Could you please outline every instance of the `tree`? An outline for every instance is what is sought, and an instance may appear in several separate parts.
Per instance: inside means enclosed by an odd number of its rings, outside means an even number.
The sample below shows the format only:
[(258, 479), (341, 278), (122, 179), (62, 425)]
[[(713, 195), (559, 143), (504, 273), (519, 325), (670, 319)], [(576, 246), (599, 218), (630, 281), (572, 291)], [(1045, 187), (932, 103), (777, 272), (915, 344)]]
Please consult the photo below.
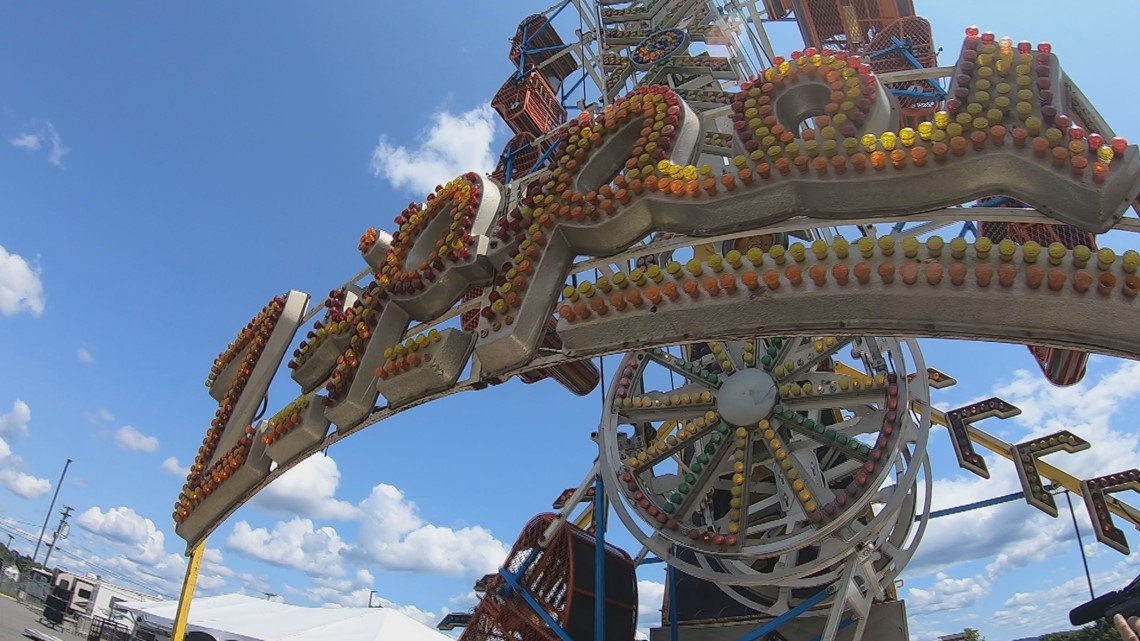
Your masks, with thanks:
[(1094, 624), (1080, 629), (1063, 632), (1047, 634), (1041, 637), (1041, 641), (1119, 641), (1120, 637), (1113, 626), (1102, 618), (1097, 620)]
[(986, 641), (984, 636), (978, 630), (970, 628), (966, 628), (964, 632), (965, 632), (966, 641)]

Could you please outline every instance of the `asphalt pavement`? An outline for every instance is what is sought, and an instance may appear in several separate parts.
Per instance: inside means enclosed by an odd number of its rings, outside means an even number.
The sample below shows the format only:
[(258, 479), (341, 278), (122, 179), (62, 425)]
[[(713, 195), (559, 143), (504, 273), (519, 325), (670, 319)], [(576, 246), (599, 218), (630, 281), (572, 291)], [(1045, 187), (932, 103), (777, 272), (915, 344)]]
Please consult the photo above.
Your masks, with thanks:
[(0, 641), (27, 641), (28, 637), (24, 637), (24, 629), (30, 627), (40, 630), (66, 641), (75, 641), (80, 638), (73, 634), (51, 629), (38, 623), (40, 614), (5, 596), (0, 596)]

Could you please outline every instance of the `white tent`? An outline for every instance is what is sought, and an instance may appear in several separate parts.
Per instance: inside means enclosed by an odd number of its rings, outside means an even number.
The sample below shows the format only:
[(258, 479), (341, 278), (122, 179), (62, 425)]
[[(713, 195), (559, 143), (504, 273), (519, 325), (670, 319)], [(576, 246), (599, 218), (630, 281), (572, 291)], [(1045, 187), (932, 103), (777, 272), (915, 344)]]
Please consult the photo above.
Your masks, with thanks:
[[(340, 641), (453, 641), (449, 637), (391, 608), (319, 608), (295, 606), (237, 594), (194, 599), (191, 605), (187, 630), (206, 632), (220, 641), (326, 641), (333, 639)], [(159, 602), (130, 602), (117, 604), (115, 608), (135, 613), (141, 621), (155, 626), (171, 628), (178, 605), (177, 601)]]

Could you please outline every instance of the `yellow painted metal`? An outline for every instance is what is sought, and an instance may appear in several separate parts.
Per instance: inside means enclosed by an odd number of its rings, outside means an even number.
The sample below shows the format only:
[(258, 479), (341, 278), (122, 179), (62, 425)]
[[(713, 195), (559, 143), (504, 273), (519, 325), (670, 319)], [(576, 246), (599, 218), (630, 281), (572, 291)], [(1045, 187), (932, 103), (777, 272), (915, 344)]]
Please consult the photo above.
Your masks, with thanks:
[[(967, 425), (966, 429), (969, 437), (972, 442), (1012, 461), (1013, 457), (1011, 450), (1012, 445), (972, 425)], [(1041, 476), (1077, 495), (1081, 495), (1080, 480), (1064, 471), (1040, 460), (1036, 463)], [(1106, 502), (1112, 513), (1126, 520), (1136, 527), (1140, 529), (1140, 511), (1114, 497), (1106, 496)], [(932, 424), (949, 427), (945, 413), (931, 406), (930, 411)], [(848, 376), (860, 376), (864, 374), (838, 361), (835, 365), (836, 373)], [(911, 408), (917, 411), (922, 404), (914, 401)]]
[(180, 594), (178, 606), (172, 628), (171, 641), (183, 641), (186, 633), (189, 612), (206, 546), (206, 539), (202, 539), (200, 543), (193, 548), (189, 557), (184, 582)]
[(575, 523), (575, 526), (582, 530), (588, 530), (593, 525), (594, 509), (592, 506), (585, 510)]
[[(1011, 461), (1013, 456), (1011, 451), (1012, 445), (971, 425), (967, 425), (966, 429), (971, 441)], [(1037, 467), (1041, 476), (1077, 495), (1081, 495), (1080, 480), (1042, 460), (1037, 460)], [(1140, 511), (1114, 497), (1108, 496), (1106, 501), (1111, 512), (1131, 523), (1140, 528)], [(931, 422), (944, 427), (949, 427), (945, 413), (935, 408), (930, 408)]]

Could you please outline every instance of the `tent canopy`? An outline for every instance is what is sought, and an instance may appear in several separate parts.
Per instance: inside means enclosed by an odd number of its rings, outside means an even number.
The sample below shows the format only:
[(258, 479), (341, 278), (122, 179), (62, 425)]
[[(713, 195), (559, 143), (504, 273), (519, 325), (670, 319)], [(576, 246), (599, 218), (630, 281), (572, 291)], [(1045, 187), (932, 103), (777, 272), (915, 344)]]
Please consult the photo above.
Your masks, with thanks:
[[(320, 608), (296, 606), (238, 594), (228, 594), (194, 600), (191, 605), (187, 630), (206, 632), (221, 641), (325, 641), (332, 638), (341, 641), (452, 641), (448, 637), (394, 609), (386, 608)], [(178, 605), (177, 601), (158, 602), (129, 602), (116, 604), (117, 609), (131, 612), (150, 624), (165, 627), (172, 627)]]

